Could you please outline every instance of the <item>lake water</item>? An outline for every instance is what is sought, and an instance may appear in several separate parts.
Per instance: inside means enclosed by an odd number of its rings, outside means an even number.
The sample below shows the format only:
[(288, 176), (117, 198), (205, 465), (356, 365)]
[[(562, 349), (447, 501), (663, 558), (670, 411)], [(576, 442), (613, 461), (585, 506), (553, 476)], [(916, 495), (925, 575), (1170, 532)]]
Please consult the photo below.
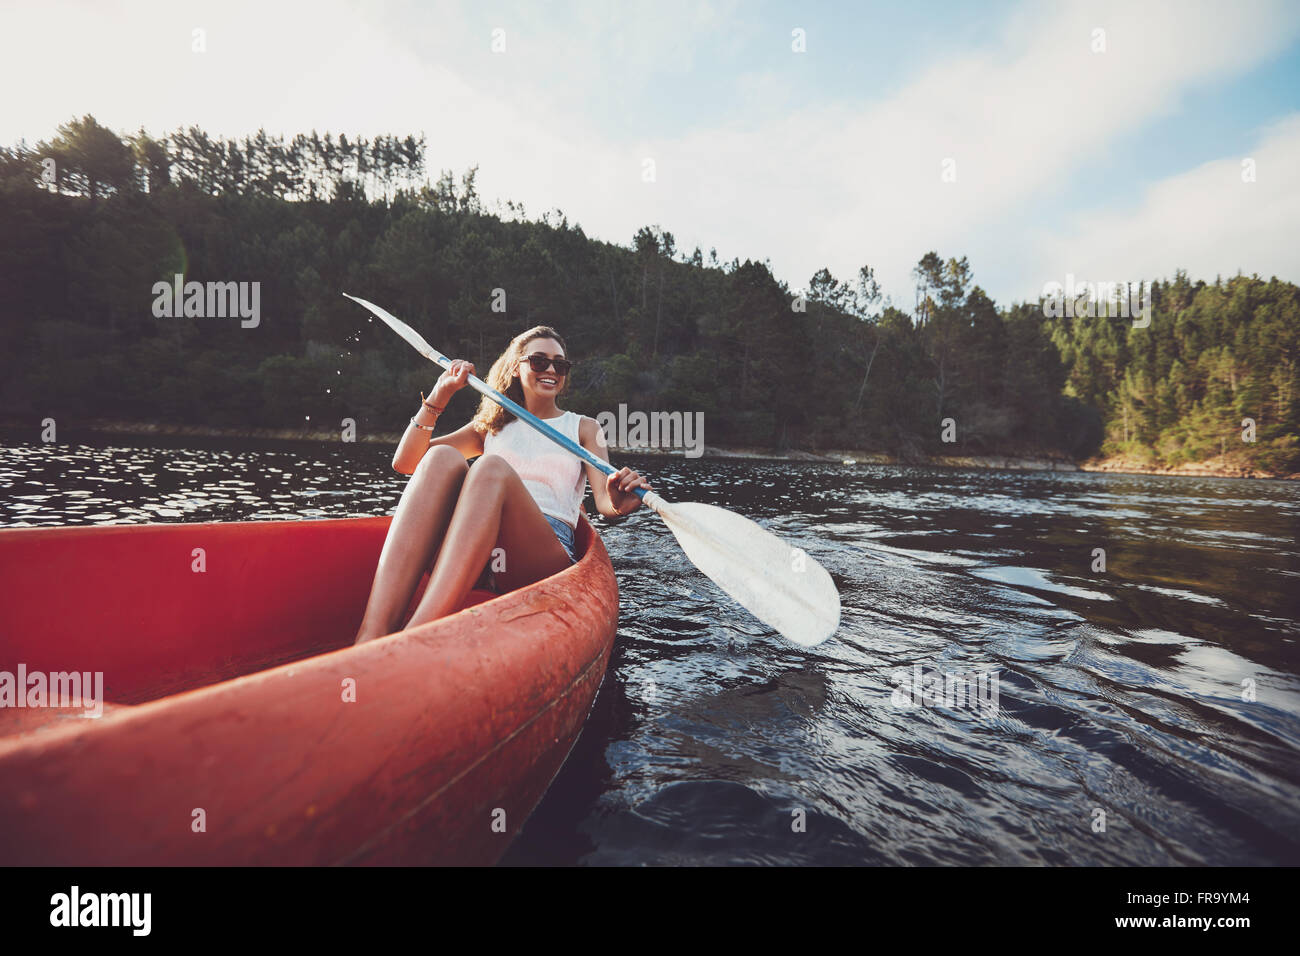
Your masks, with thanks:
[[(593, 712), (569, 760), (504, 860), (507, 864), (836, 863), (919, 864), (1298, 864), (1300, 858), (1300, 492), (1295, 483), (1089, 474), (1015, 473), (731, 460), (628, 458), (666, 498), (719, 504), (757, 520), (822, 562), (839, 585), (844, 609), (839, 634), (811, 652), (787, 644), (732, 603), (694, 569), (657, 518), (645, 510), (618, 526), (598, 524), (619, 576), (622, 608), (618, 641)], [(4, 526), (337, 517), (391, 513), (406, 479), (390, 471), (390, 448), (102, 437), (56, 447), (11, 441), (0, 447), (0, 523)], [(898, 691), (914, 675), (983, 691), (985, 707)]]

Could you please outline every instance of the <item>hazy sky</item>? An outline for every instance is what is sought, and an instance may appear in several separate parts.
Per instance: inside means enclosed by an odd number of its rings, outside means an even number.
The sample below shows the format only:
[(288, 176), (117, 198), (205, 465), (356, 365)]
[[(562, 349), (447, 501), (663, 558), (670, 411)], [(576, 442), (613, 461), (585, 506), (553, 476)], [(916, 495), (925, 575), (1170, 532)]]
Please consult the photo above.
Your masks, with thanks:
[[(523, 201), (531, 216), (558, 207), (592, 235), (627, 245), (641, 225), (656, 224), (675, 233), (679, 250), (716, 247), (721, 259), (768, 259), (777, 276), (799, 289), (821, 265), (844, 279), (870, 263), (898, 304), (911, 308), (910, 270), (925, 251), (969, 258), (975, 279), (1000, 303), (1036, 298), (1046, 282), (1076, 278), (1115, 281), (1172, 275), (1177, 267), (1209, 280), (1239, 271), (1300, 281), (1300, 3), (1108, 2), (866, 5), (674, 2), (539, 4), (512, 3), (180, 2), (19, 3), (0, 0), (0, 143), (49, 138), (59, 123), (88, 112), (115, 130), (166, 133), (191, 124), (225, 137), (255, 132), (426, 133), (431, 174), (477, 165), (484, 198)], [(206, 53), (192, 50), (194, 29), (205, 30)], [(1253, 160), (1255, 182), (1243, 182), (1243, 160)], [(796, 28), (806, 37), (805, 53), (792, 50)], [(655, 182), (642, 179), (645, 159), (654, 160)]]

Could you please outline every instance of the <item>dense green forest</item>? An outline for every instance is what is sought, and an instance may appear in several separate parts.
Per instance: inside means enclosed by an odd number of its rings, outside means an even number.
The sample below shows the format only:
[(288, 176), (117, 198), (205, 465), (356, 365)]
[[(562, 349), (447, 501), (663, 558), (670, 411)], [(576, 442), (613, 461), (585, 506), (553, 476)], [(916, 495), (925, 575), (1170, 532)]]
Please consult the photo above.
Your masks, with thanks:
[[(1048, 318), (1042, 301), (999, 307), (974, 283), (967, 260), (926, 253), (915, 266), (916, 300), (910, 313), (884, 301), (869, 265), (845, 281), (822, 269), (800, 290), (778, 281), (764, 262), (719, 262), (716, 252), (678, 250), (672, 232), (647, 225), (625, 246), (592, 239), (558, 210), (531, 218), (514, 202), (488, 209), (477, 194), (474, 170), (428, 181), (423, 138), (318, 136), (213, 139), (194, 127), (162, 138), (117, 135), (88, 116), (61, 126), (53, 141), (0, 149), (0, 395), (7, 418), (119, 419), (223, 426), (332, 428), (352, 417), (360, 433), (398, 432), (438, 372), (339, 294), (345, 291), (382, 303), (445, 352), (474, 360), (482, 374), (513, 333), (543, 321), (559, 328), (577, 362), (566, 406), (591, 414), (618, 408), (704, 412), (706, 442), (780, 449), (866, 449), (913, 457), (934, 454), (1122, 455), (1158, 465), (1201, 460), (1225, 453), (1272, 471), (1300, 471), (1296, 400), (1300, 291), (1294, 284), (1241, 276), (1208, 284), (1185, 277), (1150, 283), (1151, 326), (1137, 329), (1128, 318)], [(189, 282), (260, 282), (260, 320), (253, 328), (235, 318), (157, 317), (154, 285), (179, 273)], [(459, 397), (446, 418), (449, 426), (468, 420), (474, 401)], [(1243, 419), (1254, 420), (1254, 442), (1243, 441)]]

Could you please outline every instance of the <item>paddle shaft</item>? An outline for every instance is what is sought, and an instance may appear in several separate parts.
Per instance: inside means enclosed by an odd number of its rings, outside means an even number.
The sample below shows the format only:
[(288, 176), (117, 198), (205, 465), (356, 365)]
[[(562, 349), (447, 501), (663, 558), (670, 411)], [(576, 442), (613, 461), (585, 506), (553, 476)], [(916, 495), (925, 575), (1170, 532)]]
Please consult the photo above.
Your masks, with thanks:
[[(535, 416), (519, 404), (471, 374), (468, 379), (468, 384), (477, 391), (501, 405), (533, 428), (607, 475), (615, 473), (618, 469), (596, 456), (587, 449)], [(425, 356), (449, 371), (452, 361), (429, 345), (429, 354)], [(639, 497), (644, 498), (648, 491), (643, 486), (632, 489)]]
[[(467, 381), (473, 388), (508, 410), (536, 430), (608, 476), (617, 472), (618, 470), (531, 413), (525, 408), (491, 387), (472, 374)], [(343, 295), (361, 305), (388, 325), (421, 354), (445, 369), (450, 370), (451, 360), (433, 347), (411, 327), (375, 304), (343, 292)], [(646, 505), (657, 512), (666, 504), (658, 494), (641, 487), (632, 489)]]

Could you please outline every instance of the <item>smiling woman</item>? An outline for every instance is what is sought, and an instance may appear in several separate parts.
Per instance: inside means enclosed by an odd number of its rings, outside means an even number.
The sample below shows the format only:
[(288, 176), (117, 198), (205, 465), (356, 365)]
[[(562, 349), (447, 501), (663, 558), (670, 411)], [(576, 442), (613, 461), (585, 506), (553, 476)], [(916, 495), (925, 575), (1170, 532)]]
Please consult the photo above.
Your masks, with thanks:
[[(505, 594), (563, 570), (575, 561), (574, 535), (589, 478), (597, 509), (607, 517), (627, 515), (641, 505), (634, 488), (651, 486), (628, 467), (605, 476), (591, 464), (579, 461), (533, 431), (510, 411), (485, 397), (473, 420), (458, 430), (434, 438), (435, 423), (449, 401), (475, 371), (472, 363), (457, 359), (443, 374), (410, 423), (393, 457), (394, 470), (410, 475), (382, 551), (364, 618), (355, 639), (358, 644), (398, 631), (425, 570), (430, 579), (406, 627), (437, 619), (462, 606), (479, 575), (488, 573), (492, 587)], [(492, 366), (486, 382), (602, 460), (608, 461), (603, 434), (596, 420), (560, 409), (555, 400), (564, 392), (572, 365), (560, 334), (548, 326), (537, 326), (516, 336)], [(479, 458), (471, 470), (465, 460)]]

